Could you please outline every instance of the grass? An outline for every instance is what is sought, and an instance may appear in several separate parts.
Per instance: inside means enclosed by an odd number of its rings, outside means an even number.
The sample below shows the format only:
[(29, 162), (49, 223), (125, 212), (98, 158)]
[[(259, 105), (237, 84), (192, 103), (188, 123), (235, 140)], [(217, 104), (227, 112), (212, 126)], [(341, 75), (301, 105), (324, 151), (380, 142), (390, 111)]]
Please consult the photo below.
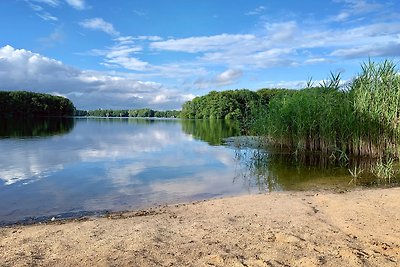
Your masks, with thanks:
[(391, 157), (385, 161), (382, 160), (382, 157), (376, 164), (371, 167), (371, 172), (377, 177), (379, 181), (383, 181), (388, 183), (390, 184), (392, 179), (395, 177), (394, 161)]
[(284, 147), (297, 153), (318, 151), (338, 158), (346, 158), (350, 156), (365, 156), (377, 158), (389, 157), (394, 158), (399, 158), (400, 124), (400, 115), (399, 111), (400, 99), (400, 79), (394, 63), (388, 60), (377, 63), (369, 61), (361, 65), (361, 73), (347, 85), (341, 86), (340, 74), (331, 73), (331, 77), (316, 87), (312, 87), (312, 81), (307, 82), (310, 87), (287, 94), (283, 94), (272, 99), (266, 108), (261, 106), (252, 126), (255, 134), (264, 136), (269, 144), (280, 147)]

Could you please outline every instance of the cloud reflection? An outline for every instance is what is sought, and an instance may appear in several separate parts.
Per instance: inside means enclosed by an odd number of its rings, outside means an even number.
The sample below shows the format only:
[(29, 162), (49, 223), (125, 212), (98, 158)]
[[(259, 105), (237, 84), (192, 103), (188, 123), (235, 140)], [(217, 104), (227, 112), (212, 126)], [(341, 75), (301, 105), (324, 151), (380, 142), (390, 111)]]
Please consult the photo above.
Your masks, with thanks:
[(14, 139), (0, 139), (0, 150), (8, 152), (0, 155), (0, 179), (4, 182), (0, 187), (0, 218), (20, 218), (27, 215), (34, 216), (80, 210), (94, 210), (134, 208), (163, 203), (185, 201), (219, 195), (234, 194), (245, 191), (240, 183), (232, 184), (236, 169), (235, 150), (221, 146), (211, 146), (205, 142), (194, 139), (189, 135), (184, 133), (180, 121), (150, 121), (130, 119), (115, 120), (99, 119), (77, 119), (74, 129), (68, 134), (46, 138)]

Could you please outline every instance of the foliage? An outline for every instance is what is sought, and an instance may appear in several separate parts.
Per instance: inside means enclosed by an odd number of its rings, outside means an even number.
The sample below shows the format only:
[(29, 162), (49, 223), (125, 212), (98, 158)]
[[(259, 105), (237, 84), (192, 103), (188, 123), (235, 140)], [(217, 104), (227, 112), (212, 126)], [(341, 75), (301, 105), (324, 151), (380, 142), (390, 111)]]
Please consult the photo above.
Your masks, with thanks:
[(0, 91), (0, 116), (7, 117), (48, 116), (70, 116), (74, 115), (75, 108), (73, 104), (69, 99), (59, 96), (55, 96), (47, 94), (29, 92), (25, 91)]
[(220, 92), (212, 91), (205, 96), (197, 97), (192, 100), (185, 103), (182, 108), (181, 117), (183, 118), (196, 119), (219, 119), (236, 120), (241, 123), (241, 129), (243, 133), (248, 133), (250, 126), (254, 124), (254, 119), (258, 118), (256, 113), (266, 107), (273, 97), (280, 94), (289, 92), (291, 90), (283, 89), (262, 89), (256, 92), (245, 89), (239, 90), (229, 90)]
[(176, 118), (180, 116), (180, 111), (176, 110), (157, 111), (147, 108), (142, 109), (120, 110), (102, 109), (85, 111), (83, 110), (78, 110), (75, 112), (75, 116), (85, 116), (106, 117), (147, 117), (170, 118)]
[(394, 162), (392, 158), (390, 158), (385, 161), (381, 158), (380, 159), (376, 164), (371, 167), (371, 172), (381, 181), (391, 182), (391, 179), (395, 177), (395, 170), (393, 164)]

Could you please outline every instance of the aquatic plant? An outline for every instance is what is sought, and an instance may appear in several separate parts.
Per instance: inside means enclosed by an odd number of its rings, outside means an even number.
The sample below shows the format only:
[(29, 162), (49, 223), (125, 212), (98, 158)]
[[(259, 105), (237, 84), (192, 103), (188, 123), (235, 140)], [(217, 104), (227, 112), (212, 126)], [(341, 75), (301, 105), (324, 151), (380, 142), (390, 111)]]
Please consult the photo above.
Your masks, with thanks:
[(392, 158), (388, 158), (385, 162), (381, 157), (376, 164), (371, 167), (371, 172), (381, 181), (391, 183), (391, 179), (395, 177), (395, 172), (393, 162), (394, 164), (394, 160)]
[[(331, 74), (330, 78), (320, 83), (319, 87), (311, 87), (288, 94), (278, 95), (270, 100), (266, 110), (258, 112), (263, 117), (254, 119), (257, 124), (254, 128), (256, 133), (265, 136), (267, 142), (276, 146), (285, 147), (297, 153), (308, 151), (319, 151), (329, 155), (333, 155), (338, 158), (352, 156), (359, 156), (382, 157), (386, 155), (393, 157), (399, 157), (398, 145), (400, 138), (400, 115), (399, 111), (400, 99), (400, 79), (394, 63), (386, 60), (380, 63), (369, 61), (361, 65), (362, 71), (350, 84), (343, 86), (339, 74)], [(311, 79), (307, 85), (312, 85)], [(264, 124), (263, 128), (259, 124)]]
[(348, 170), (352, 177), (351, 182), (350, 180), (349, 184), (355, 183), (353, 184), (357, 184), (357, 180), (363, 172), (364, 170), (360, 168), (356, 165), (352, 168), (354, 169), (348, 169)]

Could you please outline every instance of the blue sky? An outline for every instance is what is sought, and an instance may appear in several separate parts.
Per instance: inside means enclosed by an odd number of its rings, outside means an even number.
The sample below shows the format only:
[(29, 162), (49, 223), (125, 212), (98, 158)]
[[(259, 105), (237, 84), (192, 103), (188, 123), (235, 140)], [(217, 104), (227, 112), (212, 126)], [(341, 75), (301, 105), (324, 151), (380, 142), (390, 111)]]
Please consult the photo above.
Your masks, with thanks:
[(0, 6), (2, 11), (0, 33), (0, 90), (27, 90), (62, 95), (71, 99), (77, 108), (84, 109), (111, 108), (130, 108), (179, 109), (184, 101), (211, 91), (241, 88), (256, 89), (272, 87), (301, 88), (310, 77), (317, 82), (328, 77), (330, 72), (341, 72), (344, 80), (349, 80), (360, 71), (360, 63), (370, 58), (374, 60), (390, 59), (398, 63), (400, 56), (400, 6), (397, 1), (347, 0), (316, 1), (310, 0), (273, 1), (239, 0), (152, 0), (140, 1), (48, 0), (2, 0)]

